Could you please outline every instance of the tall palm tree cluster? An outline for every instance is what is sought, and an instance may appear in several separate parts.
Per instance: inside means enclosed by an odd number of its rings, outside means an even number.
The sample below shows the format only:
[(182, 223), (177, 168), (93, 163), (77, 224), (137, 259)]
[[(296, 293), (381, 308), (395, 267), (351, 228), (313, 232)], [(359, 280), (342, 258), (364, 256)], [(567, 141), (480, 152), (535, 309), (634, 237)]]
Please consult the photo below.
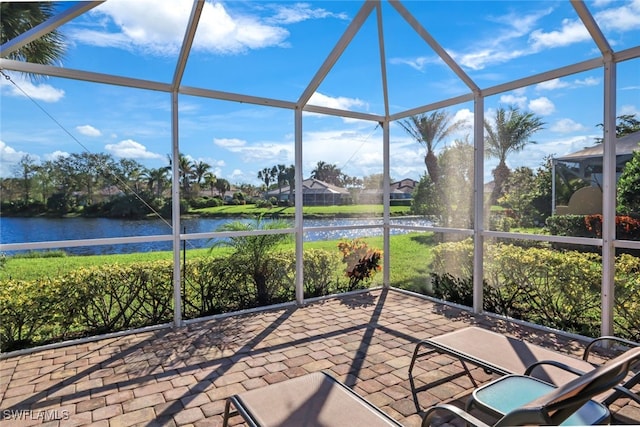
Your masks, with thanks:
[[(186, 198), (191, 198), (197, 196), (201, 190), (206, 189), (210, 191), (212, 198), (215, 194), (215, 190), (222, 198), (231, 188), (231, 184), (225, 179), (217, 178), (215, 174), (210, 171), (211, 165), (201, 160), (197, 161), (193, 161), (180, 152), (177, 163), (179, 174), (179, 180), (182, 196)], [(166, 171), (171, 170), (172, 160), (171, 156), (167, 156), (170, 166), (166, 168)]]
[[(499, 163), (492, 172), (494, 179), (494, 188), (490, 202), (494, 203), (504, 194), (504, 185), (511, 172), (506, 163), (508, 155), (523, 150), (526, 145), (536, 143), (529, 138), (545, 125), (539, 117), (530, 112), (521, 112), (516, 106), (498, 108), (494, 122), (486, 119), (484, 125), (486, 133), (485, 138), (485, 155), (489, 158), (497, 158)], [(433, 111), (435, 112), (410, 117), (399, 124), (422, 145), (426, 147), (425, 163), (428, 175), (433, 184), (437, 185), (441, 175), (435, 150), (438, 144), (453, 133), (460, 130), (463, 126), (463, 121), (451, 122), (451, 117), (446, 111)]]
[(258, 172), (257, 178), (264, 182), (264, 191), (268, 191), (275, 182), (280, 194), (284, 186), (289, 186), (289, 200), (292, 200), (295, 186), (295, 166), (293, 165), (287, 166), (283, 164), (279, 164), (269, 168), (267, 167)]

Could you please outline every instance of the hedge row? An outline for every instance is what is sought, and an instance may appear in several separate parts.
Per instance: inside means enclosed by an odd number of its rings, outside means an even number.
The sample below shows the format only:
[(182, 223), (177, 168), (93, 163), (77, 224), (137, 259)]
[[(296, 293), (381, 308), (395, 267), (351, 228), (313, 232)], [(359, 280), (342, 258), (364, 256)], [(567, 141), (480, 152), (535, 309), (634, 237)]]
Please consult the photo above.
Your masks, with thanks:
[[(551, 216), (546, 219), (546, 227), (552, 235), (596, 238), (602, 238), (602, 215), (596, 214), (594, 215), (557, 215)], [(640, 219), (635, 215), (617, 215), (615, 220), (616, 226), (616, 238), (620, 240), (640, 240)]]
[[(169, 260), (122, 265), (106, 265), (80, 269), (60, 276), (38, 281), (4, 280), (0, 284), (0, 349), (4, 352), (46, 343), (170, 322), (173, 317), (173, 268)], [(182, 296), (184, 318), (193, 318), (259, 306), (254, 273), (247, 268), (248, 263), (241, 256), (226, 257), (204, 257), (187, 261), (184, 270)], [(305, 298), (345, 291), (351, 285), (338, 253), (321, 250), (305, 250), (304, 255), (304, 284)], [(295, 300), (295, 257), (293, 251), (283, 252), (273, 251), (266, 256), (264, 266), (268, 304)]]
[[(560, 251), (542, 247), (523, 247), (510, 244), (498, 243), (486, 246), (485, 253), (484, 295), (483, 306), (485, 310), (566, 331), (594, 337), (600, 335), (601, 315), (602, 260), (600, 254), (575, 251)], [(442, 243), (435, 248), (432, 274), (433, 296), (466, 305), (472, 305), (472, 265), (473, 245), (470, 239), (460, 242)], [(616, 335), (636, 341), (640, 341), (640, 258), (625, 253), (616, 257), (615, 287), (614, 329)]]

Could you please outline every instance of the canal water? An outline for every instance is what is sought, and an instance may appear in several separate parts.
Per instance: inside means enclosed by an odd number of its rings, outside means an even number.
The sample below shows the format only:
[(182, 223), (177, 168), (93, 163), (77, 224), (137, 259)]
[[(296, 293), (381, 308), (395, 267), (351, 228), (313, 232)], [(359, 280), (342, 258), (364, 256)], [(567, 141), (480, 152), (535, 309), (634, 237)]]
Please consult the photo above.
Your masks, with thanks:
[[(160, 235), (172, 234), (171, 224), (162, 220), (138, 220), (95, 218), (25, 218), (4, 217), (0, 219), (0, 244), (71, 240)], [(68, 254), (84, 255), (126, 253), (171, 250), (173, 244), (169, 241), (110, 245), (88, 246), (63, 248)], [(305, 233), (305, 241), (331, 240), (343, 238), (369, 237), (382, 235), (382, 227), (350, 230), (328, 230), (310, 231)], [(230, 218), (187, 218), (182, 220), (182, 233), (200, 233), (216, 231), (222, 225), (231, 221), (256, 222), (252, 219)], [(381, 218), (363, 219), (338, 218), (334, 219), (304, 219), (304, 227), (335, 227), (373, 225), (382, 225)], [(398, 224), (416, 226), (428, 226), (432, 223), (423, 218), (411, 217), (392, 218), (392, 224)], [(194, 248), (210, 247), (212, 242), (207, 239), (189, 240), (189, 247)], [(392, 229), (391, 234), (407, 233), (407, 230)]]

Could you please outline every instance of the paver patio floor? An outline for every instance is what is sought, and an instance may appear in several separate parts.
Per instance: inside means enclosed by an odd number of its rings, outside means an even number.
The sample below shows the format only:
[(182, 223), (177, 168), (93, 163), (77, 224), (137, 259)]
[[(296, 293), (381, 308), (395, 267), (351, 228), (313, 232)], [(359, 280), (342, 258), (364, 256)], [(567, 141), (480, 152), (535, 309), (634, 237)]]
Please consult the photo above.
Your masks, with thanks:
[[(6, 427), (35, 425), (58, 426), (221, 426), (225, 399), (233, 394), (320, 370), (326, 370), (405, 426), (418, 426), (422, 419), (415, 405), (408, 376), (408, 368), (416, 341), (473, 324), (530, 340), (557, 350), (580, 354), (583, 347), (578, 340), (486, 316), (474, 315), (466, 311), (392, 289), (387, 291), (380, 289), (318, 301), (302, 306), (293, 305), (191, 323), (187, 327), (158, 329), (8, 357), (0, 361), (0, 424)], [(442, 402), (462, 405), (472, 388), (469, 378), (462, 376), (418, 393), (421, 408)], [(418, 364), (415, 369), (416, 387), (433, 382), (461, 369), (460, 363), (445, 356), (435, 356)], [(640, 406), (621, 398), (611, 408), (614, 412), (614, 423), (640, 424)], [(483, 383), (493, 378), (480, 369), (472, 369), (473, 377)], [(232, 424), (242, 424), (242, 418), (232, 417)]]

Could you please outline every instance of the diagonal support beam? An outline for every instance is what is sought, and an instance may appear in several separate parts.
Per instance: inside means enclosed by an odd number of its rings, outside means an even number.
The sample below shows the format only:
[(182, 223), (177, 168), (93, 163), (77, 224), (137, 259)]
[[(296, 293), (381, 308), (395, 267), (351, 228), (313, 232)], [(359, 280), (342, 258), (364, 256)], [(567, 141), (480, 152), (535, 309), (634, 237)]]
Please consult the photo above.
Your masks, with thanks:
[(571, 3), (576, 12), (602, 54), (606, 58), (611, 56), (613, 51), (605, 36), (582, 0), (571, 0)]
[(334, 65), (362, 26), (373, 9), (380, 0), (367, 0), (352, 21), (345, 32), (309, 84), (298, 100), (297, 104), (302, 107), (306, 104)]
[(407, 22), (418, 34), (440, 57), (463, 82), (468, 86), (470, 90), (476, 93), (480, 92), (479, 88), (475, 83), (463, 70), (453, 58), (438, 43), (417, 20), (404, 6), (399, 0), (389, 0), (389, 2)]

